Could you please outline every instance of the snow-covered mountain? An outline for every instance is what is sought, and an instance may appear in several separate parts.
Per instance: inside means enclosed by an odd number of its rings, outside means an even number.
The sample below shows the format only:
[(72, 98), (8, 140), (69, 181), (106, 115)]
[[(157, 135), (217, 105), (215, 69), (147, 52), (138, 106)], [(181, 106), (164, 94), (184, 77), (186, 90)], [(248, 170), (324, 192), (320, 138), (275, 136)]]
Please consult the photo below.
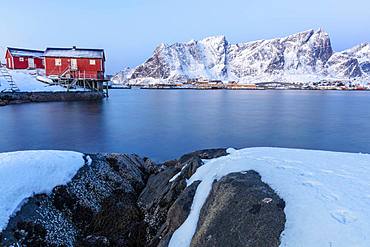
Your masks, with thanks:
[(316, 31), (311, 30), (291, 35), (287, 37), (268, 40), (262, 40), (230, 45), (224, 36), (216, 36), (197, 41), (192, 41), (185, 43), (178, 43), (171, 45), (162, 44), (158, 46), (151, 57), (145, 62), (136, 68), (122, 71), (114, 78), (117, 82), (133, 84), (154, 83), (164, 83), (183, 82), (193, 79), (207, 79), (212, 80), (235, 81), (243, 83), (254, 82), (279, 81), (297, 82), (318, 81), (323, 79), (348, 80), (356, 79), (367, 80), (370, 76), (370, 44), (363, 44), (341, 52), (333, 52), (330, 39), (327, 33), (320, 29)]

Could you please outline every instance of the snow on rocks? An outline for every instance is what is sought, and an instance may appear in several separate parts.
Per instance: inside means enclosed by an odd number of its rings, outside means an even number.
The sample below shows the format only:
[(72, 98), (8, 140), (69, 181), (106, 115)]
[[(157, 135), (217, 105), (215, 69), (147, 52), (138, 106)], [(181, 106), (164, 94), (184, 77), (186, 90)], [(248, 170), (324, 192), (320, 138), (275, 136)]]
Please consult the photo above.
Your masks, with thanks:
[(319, 151), (272, 148), (249, 148), (240, 150), (228, 149), (230, 155), (210, 160), (204, 160), (205, 164), (199, 168), (196, 172), (188, 181), (188, 186), (197, 180), (201, 181), (194, 197), (190, 214), (184, 223), (175, 231), (168, 246), (173, 247), (189, 246), (197, 227), (200, 211), (210, 192), (214, 180), (218, 180), (228, 174), (235, 172), (244, 172), (250, 170), (255, 170), (262, 176), (262, 180), (271, 186), (286, 202), (285, 212), (287, 217), (286, 226), (281, 238), (281, 246), (288, 247), (305, 246), (303, 247), (330, 246), (340, 247), (355, 246), (360, 247), (370, 246), (370, 238), (368, 234), (370, 230), (370, 155)]
[(20, 207), (25, 199), (35, 194), (42, 193), (49, 193), (55, 186), (68, 183), (76, 173), (85, 163), (83, 154), (69, 151), (21, 151), (19, 152), (0, 153), (0, 230), (5, 227), (11, 215), (15, 213)]
[(162, 44), (158, 46), (151, 57), (144, 63), (133, 69), (125, 69), (114, 77), (115, 83), (135, 85), (140, 84), (156, 84), (184, 82), (195, 79), (206, 80), (236, 81), (242, 83), (281, 82), (318, 82), (322, 80), (340, 80), (346, 82), (352, 79), (364, 80), (369, 83), (370, 67), (370, 47), (367, 43), (342, 52), (333, 52), (329, 35), (321, 29), (315, 31), (309, 30), (291, 35), (287, 37), (254, 41), (236, 44), (230, 44), (224, 36), (209, 37), (199, 41), (193, 41), (168, 45)]

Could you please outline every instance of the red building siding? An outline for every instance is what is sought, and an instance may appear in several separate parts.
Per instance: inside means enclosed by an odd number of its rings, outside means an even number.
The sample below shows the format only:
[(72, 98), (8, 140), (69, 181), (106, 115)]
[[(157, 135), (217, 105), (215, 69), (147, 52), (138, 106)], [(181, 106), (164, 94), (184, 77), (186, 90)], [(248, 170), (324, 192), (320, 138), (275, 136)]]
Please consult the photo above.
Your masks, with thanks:
[(6, 67), (9, 69), (29, 69), (29, 59), (34, 59), (34, 68), (39, 69), (44, 69), (43, 58), (32, 57), (24, 56), (12, 56), (12, 55), (7, 49), (6, 56)]
[[(71, 69), (69, 74), (74, 78), (104, 79), (104, 64), (103, 59), (98, 58), (73, 58), (53, 57), (45, 57), (45, 66), (46, 76), (61, 76), (65, 72)], [(71, 60), (74, 59), (77, 61), (77, 65), (76, 70), (72, 70)], [(60, 65), (56, 65), (56, 59), (60, 59)], [(95, 61), (95, 64), (90, 64), (90, 61)]]

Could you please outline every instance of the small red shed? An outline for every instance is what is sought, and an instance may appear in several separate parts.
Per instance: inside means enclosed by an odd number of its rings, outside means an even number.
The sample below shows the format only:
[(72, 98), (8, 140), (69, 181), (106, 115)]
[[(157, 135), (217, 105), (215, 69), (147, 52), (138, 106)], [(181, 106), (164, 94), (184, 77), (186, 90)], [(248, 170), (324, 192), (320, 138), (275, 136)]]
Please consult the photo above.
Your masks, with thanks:
[(105, 55), (103, 49), (83, 49), (74, 47), (72, 48), (47, 48), (44, 54), (45, 64), (45, 68), (46, 76), (64, 77), (84, 79), (96, 79), (100, 80), (104, 79), (105, 65)]
[(5, 57), (6, 59), (6, 65), (8, 69), (43, 69), (44, 67), (44, 61), (43, 59), (44, 51), (16, 48), (12, 48), (8, 47), (6, 53)]

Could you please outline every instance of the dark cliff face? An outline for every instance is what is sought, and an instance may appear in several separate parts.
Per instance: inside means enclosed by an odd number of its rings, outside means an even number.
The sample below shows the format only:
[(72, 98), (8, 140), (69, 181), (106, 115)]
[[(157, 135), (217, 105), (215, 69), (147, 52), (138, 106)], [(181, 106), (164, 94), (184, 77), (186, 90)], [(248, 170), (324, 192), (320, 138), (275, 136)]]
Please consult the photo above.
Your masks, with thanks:
[[(68, 185), (55, 187), (50, 195), (36, 195), (28, 199), (19, 212), (10, 219), (8, 225), (0, 235), (1, 245), (8, 246), (16, 244), (20, 246), (126, 246), (130, 247), (151, 246), (168, 247), (171, 236), (189, 215), (196, 190), (201, 181), (196, 181), (188, 187), (186, 182), (203, 164), (202, 160), (216, 158), (227, 154), (225, 149), (212, 149), (194, 152), (183, 156), (176, 160), (166, 162), (161, 165), (155, 165), (148, 159), (144, 159), (134, 155), (112, 154), (101, 154), (91, 155), (92, 164), (83, 166)], [(253, 172), (228, 174), (215, 184), (202, 210), (197, 231), (193, 238), (191, 246), (212, 246), (229, 243), (233, 246), (278, 246), (280, 234), (285, 224), (284, 203), (269, 186), (263, 183), (257, 173)], [(235, 223), (239, 227), (230, 228)]]

